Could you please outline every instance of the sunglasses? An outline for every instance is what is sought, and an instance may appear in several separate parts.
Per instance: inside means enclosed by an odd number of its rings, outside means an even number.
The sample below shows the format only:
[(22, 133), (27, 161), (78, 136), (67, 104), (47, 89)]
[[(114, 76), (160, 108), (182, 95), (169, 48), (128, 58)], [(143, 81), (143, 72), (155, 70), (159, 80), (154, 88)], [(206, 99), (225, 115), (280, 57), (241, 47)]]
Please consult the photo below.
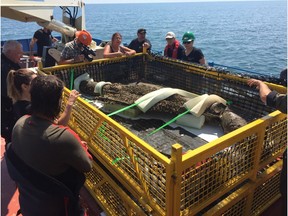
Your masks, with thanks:
[(190, 44), (192, 41), (188, 42), (183, 42), (183, 44)]

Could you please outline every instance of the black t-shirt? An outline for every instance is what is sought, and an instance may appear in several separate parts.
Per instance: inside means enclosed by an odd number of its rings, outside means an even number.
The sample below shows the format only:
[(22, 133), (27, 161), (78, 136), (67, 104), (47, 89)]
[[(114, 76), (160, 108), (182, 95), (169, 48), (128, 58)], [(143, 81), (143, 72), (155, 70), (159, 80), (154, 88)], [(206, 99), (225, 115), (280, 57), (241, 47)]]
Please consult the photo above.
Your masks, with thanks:
[(7, 97), (7, 84), (6, 82), (7, 76), (10, 70), (17, 70), (21, 68), (19, 64), (13, 62), (9, 59), (2, 53), (1, 56), (1, 96), (3, 96)]
[(152, 46), (149, 40), (147, 39), (143, 40), (145, 41), (139, 42), (137, 38), (133, 40), (132, 40), (128, 46), (128, 48), (135, 50), (137, 54), (138, 53), (143, 52), (143, 45), (146, 41), (150, 46), (147, 50), (148, 51), (150, 51)]
[(51, 33), (49, 30), (47, 33), (42, 29), (40, 29), (35, 32), (33, 37), (37, 39), (37, 56), (42, 57), (43, 49), (44, 46), (51, 46), (52, 44), (52, 38)]
[(6, 83), (7, 76), (10, 70), (16, 70), (20, 69), (20, 68), (19, 64), (13, 62), (9, 59), (2, 53), (1, 56), (1, 136), (4, 137), (7, 143), (11, 141), (11, 134), (14, 123), (13, 112), (13, 107), (12, 100), (7, 95), (7, 81)]
[(182, 60), (191, 62), (196, 63), (200, 63), (200, 61), (198, 61), (204, 57), (204, 56), (201, 50), (195, 47), (193, 47), (193, 49), (189, 54), (187, 57), (184, 53), (183, 58)]
[(20, 101), (16, 101), (13, 105), (13, 112), (15, 120), (15, 122), (20, 118), (23, 116), (28, 114), (31, 115), (31, 103), (30, 101), (22, 100), (18, 100)]

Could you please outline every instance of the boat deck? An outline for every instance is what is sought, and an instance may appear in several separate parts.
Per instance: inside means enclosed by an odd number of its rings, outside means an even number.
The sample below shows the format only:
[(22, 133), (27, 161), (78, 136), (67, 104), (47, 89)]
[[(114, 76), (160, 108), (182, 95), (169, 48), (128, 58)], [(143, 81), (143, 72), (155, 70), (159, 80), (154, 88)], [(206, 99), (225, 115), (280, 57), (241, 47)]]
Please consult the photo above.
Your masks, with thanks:
[[(4, 156), (5, 148), (5, 141), (1, 136), (1, 216), (16, 216), (17, 212), (20, 208), (19, 204), (18, 199), (19, 194), (15, 184), (8, 174), (8, 173)], [(88, 211), (88, 216), (97, 216), (104, 215), (106, 214), (101, 214), (102, 210), (93, 198), (85, 188), (83, 188), (80, 193), (80, 195), (82, 198), (82, 204)], [(264, 212), (261, 216), (268, 216), (275, 215), (279, 216), (284, 215), (282, 212), (282, 200), (281, 198)]]

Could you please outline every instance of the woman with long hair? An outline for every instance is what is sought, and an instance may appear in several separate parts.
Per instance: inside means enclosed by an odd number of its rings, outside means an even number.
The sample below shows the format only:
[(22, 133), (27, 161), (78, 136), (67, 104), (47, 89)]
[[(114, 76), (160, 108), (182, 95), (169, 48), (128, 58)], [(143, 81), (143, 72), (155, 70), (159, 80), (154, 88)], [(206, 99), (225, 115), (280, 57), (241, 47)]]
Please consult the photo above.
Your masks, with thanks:
[[(18, 70), (12, 70), (8, 73), (7, 80), (7, 95), (12, 99), (13, 103), (13, 113), (15, 122), (24, 115), (32, 115), (31, 104), (31, 99), (30, 88), (32, 80), (38, 75), (29, 69), (20, 69)], [(72, 90), (71, 92), (64, 111), (59, 118), (56, 123), (62, 124), (63, 125), (67, 125), (69, 120), (73, 105), (79, 95), (79, 94), (76, 90)]]
[(136, 52), (136, 51), (122, 45), (121, 46), (122, 40), (122, 35), (119, 33), (117, 32), (112, 35), (112, 37), (111, 42), (106, 44), (103, 54), (104, 58), (112, 58), (126, 56), (134, 55)]

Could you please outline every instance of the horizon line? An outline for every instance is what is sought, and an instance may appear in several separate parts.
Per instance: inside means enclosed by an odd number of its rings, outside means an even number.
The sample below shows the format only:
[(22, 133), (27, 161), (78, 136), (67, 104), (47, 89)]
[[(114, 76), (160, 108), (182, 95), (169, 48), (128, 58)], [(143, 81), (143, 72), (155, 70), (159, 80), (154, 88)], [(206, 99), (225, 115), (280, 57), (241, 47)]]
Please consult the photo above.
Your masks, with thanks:
[(85, 4), (145, 4), (168, 3), (205, 3), (210, 2), (208, 3), (226, 2), (255, 2), (264, 1), (262, 2), (272, 1), (277, 2), (277, 1), (281, 2), (282, 1), (287, 1), (285, 0), (197, 0), (179, 1), (181, 2), (175, 1), (150, 1), (152, 2), (145, 0), (147, 1), (142, 0), (144, 1), (136, 2), (117, 2), (119, 1), (113, 2), (88, 2), (86, 3), (85, 1)]

